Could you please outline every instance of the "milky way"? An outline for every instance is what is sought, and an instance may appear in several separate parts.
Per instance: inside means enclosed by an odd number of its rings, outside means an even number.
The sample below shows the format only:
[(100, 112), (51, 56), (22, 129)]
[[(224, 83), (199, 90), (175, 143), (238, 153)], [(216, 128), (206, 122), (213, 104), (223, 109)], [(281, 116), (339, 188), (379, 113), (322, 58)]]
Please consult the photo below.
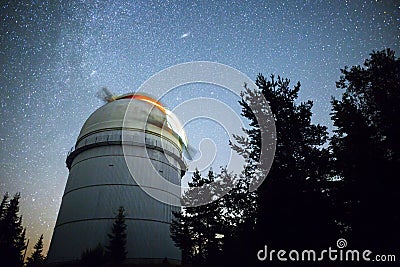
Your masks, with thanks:
[[(372, 51), (390, 47), (399, 53), (400, 35), (400, 4), (396, 1), (203, 1), (1, 1), (0, 60), (0, 117), (0, 192), (21, 192), (23, 221), (32, 245), (43, 232), (47, 250), (68, 174), (65, 162), (67, 152), (74, 145), (80, 129), (86, 118), (103, 103), (94, 96), (99, 89), (105, 86), (118, 95), (136, 90), (149, 77), (167, 67), (180, 63), (198, 60), (216, 61), (234, 67), (254, 79), (260, 71), (266, 75), (274, 73), (302, 83), (301, 100), (314, 99), (314, 121), (331, 127), (329, 115), (331, 95), (337, 96), (340, 92), (335, 89), (335, 81), (340, 77), (340, 68), (363, 63)], [(195, 97), (207, 96), (226, 101), (239, 112), (236, 102), (227, 92), (208, 86), (194, 86), (184, 93), (172, 92), (163, 99), (164, 103), (172, 108), (182, 101)], [(222, 159), (229, 151), (226, 134), (210, 135), (209, 127), (218, 127), (209, 122), (196, 121), (187, 130), (194, 143), (201, 137), (209, 137), (226, 148), (219, 148)]]

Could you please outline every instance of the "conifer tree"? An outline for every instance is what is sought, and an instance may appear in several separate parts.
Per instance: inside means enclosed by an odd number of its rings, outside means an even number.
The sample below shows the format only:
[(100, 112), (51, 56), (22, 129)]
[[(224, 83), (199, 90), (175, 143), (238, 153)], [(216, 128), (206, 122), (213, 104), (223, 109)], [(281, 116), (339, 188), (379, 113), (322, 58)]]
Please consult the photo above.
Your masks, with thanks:
[[(190, 204), (190, 206), (186, 207), (180, 212), (174, 212), (174, 218), (171, 225), (171, 236), (177, 246), (181, 248), (184, 263), (203, 264), (211, 264), (221, 250), (221, 241), (217, 235), (222, 233), (222, 225), (220, 221), (222, 212), (221, 208), (220, 201), (212, 201), (215, 195), (215, 191), (212, 184), (215, 180), (214, 172), (210, 169), (206, 177), (202, 177), (197, 168), (188, 184), (190, 188), (184, 195), (183, 200), (185, 204)], [(203, 205), (205, 203), (209, 204)]]
[[(7, 191), (3, 196), (2, 203), (1, 201), (0, 208), (0, 221), (2, 221), (3, 217), (4, 216), (7, 209), (8, 202), (8, 198), (9, 198)], [(0, 227), (0, 231), (1, 233), (1, 229)]]
[(111, 232), (112, 233), (108, 234), (109, 240), (109, 244), (110, 245), (106, 246), (107, 252), (109, 258), (113, 263), (120, 264), (125, 260), (127, 252), (126, 250), (127, 236), (126, 230), (127, 226), (125, 222), (125, 210), (122, 206), (118, 208), (118, 213), (112, 226)]
[[(243, 106), (242, 115), (250, 120), (250, 128), (245, 130), (248, 138), (235, 136), (236, 144), (232, 145), (233, 149), (245, 157), (247, 164), (244, 174), (250, 180), (257, 179), (257, 173), (264, 173), (268, 170), (262, 168), (267, 158), (260, 158), (261, 150), (261, 133), (265, 133), (272, 138), (277, 139), (274, 161), (266, 179), (257, 190), (257, 209), (255, 230), (252, 244), (242, 249), (253, 249), (249, 253), (254, 256), (258, 248), (266, 244), (282, 248), (309, 247), (320, 247), (330, 243), (333, 235), (335, 237), (336, 226), (330, 212), (331, 206), (327, 197), (324, 193), (330, 171), (330, 158), (327, 149), (323, 148), (328, 136), (326, 127), (314, 124), (311, 121), (313, 102), (309, 101), (298, 103), (297, 100), (300, 89), (300, 82), (290, 89), (290, 80), (272, 75), (268, 81), (261, 73), (255, 82), (258, 88), (252, 89), (245, 87), (240, 104)], [(276, 134), (272, 131), (266, 117), (274, 117), (276, 127)], [(260, 101), (261, 97), (267, 99), (271, 110), (261, 104), (265, 101)], [(256, 120), (261, 117), (261, 121)], [(257, 164), (258, 160), (262, 164)]]
[(370, 58), (365, 61), (363, 66), (346, 67), (341, 70), (342, 74), (337, 84), (338, 88), (344, 91), (340, 99), (332, 99), (332, 119), (336, 127), (330, 145), (334, 155), (335, 173), (343, 180), (335, 194), (335, 203), (342, 203), (338, 208), (342, 211), (340, 221), (346, 225), (346, 229), (350, 229), (349, 236), (350, 240), (354, 245), (387, 250), (398, 247), (400, 236), (399, 226), (400, 222), (398, 184), (398, 175), (400, 171), (400, 144), (399, 140), (400, 132), (400, 75), (400, 60), (392, 49), (370, 53)]
[(87, 249), (86, 250), (82, 252), (80, 262), (82, 266), (87, 267), (97, 267), (102, 266), (103, 263), (105, 263), (105, 253), (102, 245), (99, 243), (95, 248)]
[(4, 220), (9, 204), (9, 202), (8, 197), (9, 199), (8, 193), (5, 193), (3, 197), (2, 201), (0, 205), (0, 246), (1, 248), (1, 244), (5, 242), (4, 237), (5, 239), (5, 224)]
[[(250, 253), (249, 244), (253, 244), (254, 240), (252, 240), (255, 235), (254, 231), (255, 229), (257, 205), (257, 197), (256, 193), (249, 190), (250, 182), (245, 175), (245, 170), (239, 177), (234, 175), (223, 168), (219, 176), (224, 180), (232, 181), (236, 181), (232, 188), (221, 200), (222, 209), (223, 211), (221, 220), (222, 222), (222, 230), (223, 240), (222, 253), (217, 262), (221, 262), (225, 265), (234, 266), (245, 266), (250, 265), (254, 259), (254, 253)], [(233, 255), (240, 255), (240, 257), (236, 257)]]
[(26, 267), (38, 267), (43, 266), (45, 259), (45, 258), (43, 255), (43, 234), (42, 234), (35, 245), (34, 246), (34, 250), (31, 255), (27, 260)]
[(187, 215), (182, 212), (173, 212), (174, 218), (171, 224), (171, 229), (170, 227), (172, 241), (173, 240), (176, 246), (180, 248), (182, 252), (182, 263), (186, 264), (192, 262), (193, 255), (196, 253), (194, 236), (195, 236), (194, 230), (192, 226), (192, 220), (188, 219)]
[(6, 197), (3, 198), (4, 204), (2, 203), (4, 208), (2, 217), (0, 223), (1, 227), (0, 238), (0, 258), (2, 263), (6, 266), (14, 267), (18, 267), (22, 266), (23, 262), (23, 252), (26, 248), (25, 239), (25, 230), (22, 226), (22, 216), (19, 216), (19, 204), (20, 194), (18, 193), (8, 202)]

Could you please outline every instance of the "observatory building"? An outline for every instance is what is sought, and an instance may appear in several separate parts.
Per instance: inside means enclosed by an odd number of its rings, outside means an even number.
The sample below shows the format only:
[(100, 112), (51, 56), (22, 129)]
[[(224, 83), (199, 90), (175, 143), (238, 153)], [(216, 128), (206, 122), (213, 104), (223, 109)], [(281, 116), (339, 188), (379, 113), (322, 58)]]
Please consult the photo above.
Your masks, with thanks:
[(128, 94), (114, 98), (94, 112), (83, 125), (75, 145), (71, 150), (66, 160), (69, 174), (48, 254), (47, 262), (53, 265), (79, 260), (83, 251), (94, 248), (100, 243), (103, 247), (109, 244), (108, 232), (110, 233), (119, 207), (123, 206), (126, 212), (127, 238), (127, 254), (125, 263), (129, 264), (154, 265), (160, 264), (167, 259), (170, 264), (181, 264), (181, 252), (174, 244), (170, 236), (170, 225), (173, 211), (179, 211), (180, 191), (175, 189), (180, 187), (181, 179), (187, 169), (182, 156), (182, 150), (187, 144), (187, 138), (179, 122), (172, 113), (151, 97), (137, 94)]

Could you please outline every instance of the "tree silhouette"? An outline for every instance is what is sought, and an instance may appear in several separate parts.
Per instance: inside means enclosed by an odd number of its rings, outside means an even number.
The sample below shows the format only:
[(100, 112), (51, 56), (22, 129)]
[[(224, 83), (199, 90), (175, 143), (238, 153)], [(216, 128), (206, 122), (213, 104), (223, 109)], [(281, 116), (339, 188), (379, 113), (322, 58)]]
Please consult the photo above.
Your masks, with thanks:
[(342, 75), (337, 83), (337, 87), (345, 91), (340, 100), (332, 99), (332, 119), (336, 127), (334, 135), (331, 140), (331, 146), (335, 159), (335, 168), (337, 175), (341, 177), (342, 183), (335, 194), (336, 202), (343, 204), (339, 207), (344, 211), (340, 219), (350, 230), (349, 236), (356, 245), (372, 248), (383, 248), (392, 249), (398, 247), (400, 237), (399, 200), (397, 188), (397, 179), (400, 169), (400, 144), (399, 140), (400, 132), (400, 60), (395, 57), (394, 51), (388, 49), (370, 54), (370, 58), (365, 61), (363, 66), (346, 67), (341, 70)]
[[(3, 196), (2, 203), (1, 201), (0, 208), (0, 222), (2, 221), (7, 209), (8, 201), (9, 196), (8, 193), (5, 193)], [(0, 233), (2, 229), (2, 228), (0, 228)], [(1, 227), (1, 224), (0, 226)]]
[[(182, 212), (174, 212), (174, 218), (171, 225), (171, 236), (177, 246), (181, 248), (182, 252), (183, 263), (204, 264), (211, 264), (220, 252), (221, 248), (221, 240), (218, 235), (222, 233), (221, 225), (221, 207), (219, 201), (211, 201), (216, 192), (213, 189), (212, 184), (215, 180), (214, 172), (210, 169), (206, 177), (202, 177), (197, 168), (188, 184), (190, 188), (184, 195), (183, 201), (194, 206), (185, 207)], [(203, 205), (197, 205), (205, 202), (209, 204)]]
[(175, 242), (176, 246), (180, 248), (182, 252), (182, 263), (186, 264), (192, 262), (193, 255), (195, 255), (195, 242), (193, 237), (195, 236), (193, 229), (191, 225), (192, 221), (182, 212), (173, 212), (174, 218), (172, 221), (170, 230), (171, 232), (171, 239)]
[(113, 263), (120, 264), (125, 260), (127, 252), (126, 250), (127, 236), (126, 230), (127, 226), (125, 222), (125, 209), (121, 206), (118, 210), (118, 214), (117, 214), (111, 230), (111, 234), (108, 234), (109, 240), (109, 244), (106, 248), (108, 256)]
[[(256, 224), (252, 244), (242, 249), (249, 250), (248, 254), (253, 255), (266, 244), (281, 248), (322, 247), (332, 241), (336, 235), (336, 225), (331, 214), (332, 207), (328, 197), (324, 192), (330, 186), (328, 179), (330, 175), (330, 157), (327, 149), (323, 148), (328, 136), (326, 127), (311, 123), (313, 101), (297, 103), (298, 94), (300, 90), (300, 82), (290, 89), (290, 80), (272, 75), (268, 81), (261, 73), (256, 80), (257, 89), (251, 89), (246, 86), (240, 103), (242, 107), (242, 115), (250, 120), (250, 129), (244, 129), (249, 138), (235, 136), (237, 144), (232, 144), (233, 149), (245, 157), (247, 164), (245, 172), (248, 179), (258, 179), (256, 174), (265, 172), (265, 158), (260, 158), (261, 148), (261, 132), (267, 133), (271, 138), (276, 138), (277, 144), (274, 161), (267, 178), (258, 189)], [(268, 108), (260, 105), (262, 95), (268, 102), (275, 120), (276, 130), (276, 137), (265, 119), (270, 116)], [(257, 121), (256, 115), (263, 120), (261, 122)], [(255, 164), (258, 160), (262, 164)]]
[[(310, 248), (328, 247), (336, 240), (338, 227), (335, 221), (335, 215), (329, 194), (333, 188), (331, 158), (328, 149), (323, 147), (328, 139), (327, 127), (311, 123), (313, 101), (297, 103), (298, 93), (300, 89), (300, 82), (290, 89), (290, 80), (272, 76), (268, 82), (260, 73), (256, 82), (258, 88), (250, 89), (246, 86), (242, 96), (242, 115), (250, 121), (250, 127), (244, 130), (248, 137), (234, 136), (235, 143), (231, 142), (231, 147), (245, 158), (246, 164), (242, 174), (238, 177), (223, 170), (219, 176), (217, 187), (211, 187), (210, 196), (222, 196), (220, 189), (234, 180), (232, 190), (214, 203), (213, 212), (207, 213), (207, 206), (185, 208), (184, 212), (175, 214), (176, 219), (171, 226), (172, 237), (177, 245), (183, 249), (185, 260), (195, 263), (218, 264), (217, 258), (225, 264), (238, 265), (257, 265), (256, 252), (266, 244), (281, 249)], [(261, 158), (261, 133), (266, 133), (272, 138), (278, 139), (274, 162), (267, 178), (255, 193), (249, 191), (250, 186), (260, 179), (260, 174), (265, 173), (266, 158)], [(210, 239), (204, 234), (209, 232), (213, 234), (220, 233), (220, 247), (224, 250), (217, 253), (221, 257), (210, 258), (206, 251), (205, 246)], [(189, 190), (185, 193), (185, 197), (193, 201), (198, 195), (200, 186), (208, 183), (195, 171)], [(202, 216), (211, 218), (215, 228), (201, 228)], [(276, 135), (271, 130), (271, 122), (267, 120), (273, 114), (276, 126)], [(260, 104), (262, 96), (268, 100), (271, 110)], [(267, 146), (266, 149), (274, 149)]]
[(45, 258), (43, 255), (43, 233), (38, 240), (34, 247), (34, 251), (33, 251), (31, 256), (27, 259), (26, 267), (36, 267), (43, 266), (45, 259)]
[(25, 240), (25, 230), (22, 226), (22, 216), (19, 215), (19, 204), (20, 194), (18, 193), (8, 202), (8, 197), (4, 196), (2, 203), (3, 209), (1, 218), (0, 223), (1, 227), (0, 238), (0, 257), (1, 261), (4, 266), (16, 267), (22, 266), (23, 262), (23, 254), (22, 254), (26, 247)]
[(82, 251), (80, 263), (81, 266), (90, 267), (95, 267), (102, 266), (102, 264), (106, 261), (105, 257), (105, 253), (102, 245), (99, 243), (96, 247), (92, 249), (88, 249), (83, 252)]
[(228, 172), (226, 169), (223, 169), (219, 176), (222, 182), (222, 186), (229, 183), (231, 181), (235, 181), (235, 182), (232, 188), (227, 194), (223, 196), (220, 202), (222, 209), (222, 218), (219, 220), (222, 222), (223, 248), (222, 254), (218, 257), (218, 261), (221, 265), (234, 266), (249, 266), (255, 258), (249, 247), (252, 247), (253, 239), (255, 235), (255, 229), (257, 205), (256, 192), (249, 192), (249, 186), (250, 184), (244, 171), (242, 175), (238, 176)]
[(0, 248), (5, 241), (6, 243), (5, 238), (6, 226), (4, 221), (7, 210), (9, 203), (9, 196), (7, 192), (3, 195), (2, 203), (1, 201), (0, 208)]

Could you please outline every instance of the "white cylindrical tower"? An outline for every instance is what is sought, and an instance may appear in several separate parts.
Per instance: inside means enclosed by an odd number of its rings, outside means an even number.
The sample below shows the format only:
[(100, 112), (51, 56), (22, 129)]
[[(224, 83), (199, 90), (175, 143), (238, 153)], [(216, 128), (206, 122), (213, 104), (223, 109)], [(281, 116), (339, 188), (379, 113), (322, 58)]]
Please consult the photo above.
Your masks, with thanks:
[[(66, 162), (69, 169), (69, 174), (48, 255), (48, 263), (53, 264), (78, 260), (84, 250), (96, 247), (99, 243), (104, 246), (108, 245), (108, 237), (118, 209), (122, 205), (126, 211), (127, 237), (127, 264), (158, 264), (167, 259), (169, 263), (180, 264), (181, 253), (170, 237), (170, 225), (173, 211), (178, 211), (179, 207), (169, 204), (179, 203), (180, 197), (177, 191), (162, 187), (153, 180), (159, 174), (172, 185), (180, 186), (180, 181), (186, 169), (181, 150), (186, 143), (186, 137), (177, 120), (168, 121), (168, 111), (157, 101), (147, 96), (135, 94), (128, 94), (117, 98), (101, 107), (92, 114), (83, 125), (75, 146), (68, 155)], [(169, 203), (162, 202), (149, 195), (150, 191), (170, 199)], [(139, 185), (135, 176), (140, 178)]]

